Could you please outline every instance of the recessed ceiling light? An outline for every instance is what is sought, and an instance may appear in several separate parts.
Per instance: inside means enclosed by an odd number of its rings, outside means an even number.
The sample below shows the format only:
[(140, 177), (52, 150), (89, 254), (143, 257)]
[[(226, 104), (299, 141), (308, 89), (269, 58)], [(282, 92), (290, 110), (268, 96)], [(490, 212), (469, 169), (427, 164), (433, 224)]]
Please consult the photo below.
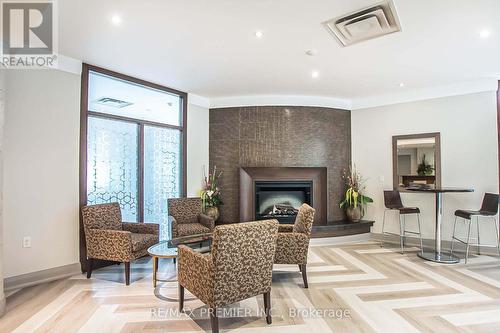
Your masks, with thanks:
[(319, 76), (319, 72), (317, 70), (313, 70), (315, 71), (312, 71), (311, 76), (314, 78), (318, 78)]
[(255, 34), (255, 36), (258, 38), (262, 38), (263, 36), (263, 32), (259, 30), (260, 31), (256, 31)]
[(404, 87), (405, 85), (405, 83), (404, 82), (400, 82), (399, 85), (399, 87)]
[(318, 50), (316, 49), (311, 49), (309, 50), (308, 51), (307, 49), (306, 54), (310, 56), (314, 56), (318, 54)]
[(119, 25), (121, 22), (122, 21), (120, 16), (117, 15), (113, 15), (111, 18), (112, 23), (115, 25)]
[(480, 38), (485, 39), (489, 37), (490, 37), (491, 33), (489, 30), (485, 29), (484, 29), (479, 32), (479, 34)]

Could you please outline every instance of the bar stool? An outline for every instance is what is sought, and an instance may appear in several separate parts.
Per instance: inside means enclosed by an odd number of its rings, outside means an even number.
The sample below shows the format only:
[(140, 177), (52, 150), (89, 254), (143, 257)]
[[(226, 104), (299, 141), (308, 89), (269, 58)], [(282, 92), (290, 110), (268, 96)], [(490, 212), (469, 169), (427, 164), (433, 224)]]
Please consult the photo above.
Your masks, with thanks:
[[(496, 247), (499, 255), (500, 255), (500, 246), (498, 230), (499, 228), (496, 216), (498, 212), (499, 194), (485, 193), (481, 207), (478, 211), (468, 210), (455, 210), (455, 218), (452, 235), (450, 252), (453, 253), (454, 239), (466, 245), (465, 263), (467, 263), (470, 245), (474, 245), (478, 247), (478, 254), (480, 254), (480, 239), (479, 218), (482, 217), (493, 220), (494, 224), (497, 243), (496, 245), (481, 245), (485, 247)], [(455, 236), (457, 218), (461, 218), (468, 223), (467, 239), (465, 240)], [(470, 244), (471, 226), (473, 217), (476, 217), (477, 237), (477, 243), (474, 244)]]
[[(399, 191), (395, 190), (385, 190), (384, 193), (384, 204), (386, 208), (384, 211), (383, 223), (382, 228), (382, 233), (387, 234), (398, 235), (398, 234), (387, 232), (385, 232), (385, 227), (386, 213), (389, 211), (394, 211), (398, 212), (398, 216), (400, 225), (400, 234), (399, 232), (400, 239), (401, 253), (404, 254), (404, 243), (406, 234), (418, 235), (420, 239), (421, 250), (423, 254), (423, 244), (421, 235), (420, 216), (420, 209), (417, 207), (407, 207), (403, 206)], [(406, 229), (405, 216), (409, 214), (416, 214), (417, 220), (418, 232), (414, 231), (407, 231)], [(400, 219), (402, 215), (403, 219)]]

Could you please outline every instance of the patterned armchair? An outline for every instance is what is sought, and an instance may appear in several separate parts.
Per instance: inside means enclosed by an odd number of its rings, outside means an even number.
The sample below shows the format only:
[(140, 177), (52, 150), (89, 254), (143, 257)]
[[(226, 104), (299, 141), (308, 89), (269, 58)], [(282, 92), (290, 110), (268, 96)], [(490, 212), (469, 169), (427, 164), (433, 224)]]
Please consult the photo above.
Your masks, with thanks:
[(279, 231), (277, 241), (276, 253), (274, 262), (277, 264), (297, 264), (302, 274), (305, 289), (308, 287), (306, 267), (308, 250), (312, 227), (314, 219), (315, 209), (304, 203), (299, 209), (294, 225), (279, 225)]
[(204, 214), (202, 208), (202, 202), (201, 198), (174, 198), (172, 199), (168, 199), (168, 210), (172, 228), (172, 238), (197, 234), (210, 233), (214, 230), (214, 220), (210, 217)]
[(120, 207), (118, 203), (110, 203), (108, 204), (100, 204), (82, 207), (82, 212), (87, 251), (88, 264), (87, 265), (87, 278), (91, 278), (93, 259), (99, 259), (125, 263), (125, 275), (126, 285), (130, 284), (130, 261), (146, 255), (148, 247), (159, 242), (159, 225), (150, 223), (126, 223), (122, 222)]
[(270, 295), (272, 276), (272, 271), (278, 228), (278, 223), (275, 219), (266, 221), (250, 222), (218, 226), (214, 228), (211, 253), (207, 255), (202, 254), (184, 245), (178, 247), (179, 308), (182, 312), (184, 300), (184, 287), (210, 307), (210, 313), (212, 332), (218, 332), (218, 326), (217, 309), (236, 302), (258, 295), (263, 294), (267, 323), (271, 325), (270, 305), (271, 307)]

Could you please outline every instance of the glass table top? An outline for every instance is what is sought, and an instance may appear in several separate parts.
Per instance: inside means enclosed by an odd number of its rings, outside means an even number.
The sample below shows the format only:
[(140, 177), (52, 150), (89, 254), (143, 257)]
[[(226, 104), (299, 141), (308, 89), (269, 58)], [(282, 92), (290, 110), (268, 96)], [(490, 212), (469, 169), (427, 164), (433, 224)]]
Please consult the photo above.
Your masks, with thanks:
[(204, 253), (210, 251), (211, 240), (212, 234), (199, 234), (197, 235), (193, 235), (176, 238), (167, 241), (163, 241), (148, 248), (148, 255), (161, 258), (177, 258), (177, 245), (186, 245), (192, 247), (195, 251)]
[(152, 256), (159, 257), (169, 258), (173, 258), (177, 257), (177, 247), (169, 247), (168, 245), (168, 241), (163, 241), (159, 243), (148, 248), (148, 254)]

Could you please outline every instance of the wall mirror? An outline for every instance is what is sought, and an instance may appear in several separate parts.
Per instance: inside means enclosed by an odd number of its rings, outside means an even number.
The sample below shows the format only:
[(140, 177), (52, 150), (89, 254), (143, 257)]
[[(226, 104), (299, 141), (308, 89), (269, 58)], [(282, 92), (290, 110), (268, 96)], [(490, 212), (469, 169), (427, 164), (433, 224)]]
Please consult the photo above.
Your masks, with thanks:
[(440, 133), (426, 133), (424, 134), (415, 134), (409, 135), (393, 136), (393, 185), (394, 189), (403, 189), (409, 187), (428, 187), (432, 188), (441, 186), (440, 139)]

